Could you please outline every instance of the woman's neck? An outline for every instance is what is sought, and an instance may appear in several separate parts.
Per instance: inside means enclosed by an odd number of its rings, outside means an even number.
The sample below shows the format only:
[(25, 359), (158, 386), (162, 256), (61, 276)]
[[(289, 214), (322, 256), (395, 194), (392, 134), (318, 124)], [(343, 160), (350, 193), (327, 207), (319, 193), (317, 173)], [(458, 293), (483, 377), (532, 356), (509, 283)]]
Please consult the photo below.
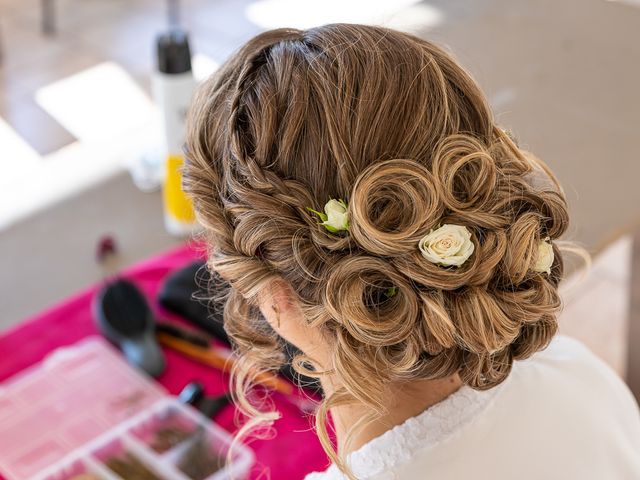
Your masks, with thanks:
[[(342, 405), (331, 408), (330, 411), (335, 430), (339, 456), (345, 456), (404, 421), (421, 413), (430, 407), (438, 403), (459, 389), (462, 383), (457, 374), (450, 377), (434, 380), (416, 380), (391, 386), (387, 389), (387, 393), (382, 393), (380, 399), (382, 403), (388, 406), (387, 413), (357, 430), (351, 438), (348, 446), (346, 442), (348, 433), (358, 420), (371, 413), (370, 409), (363, 405)], [(326, 396), (333, 393), (339, 386), (330, 377), (322, 379), (322, 386)]]

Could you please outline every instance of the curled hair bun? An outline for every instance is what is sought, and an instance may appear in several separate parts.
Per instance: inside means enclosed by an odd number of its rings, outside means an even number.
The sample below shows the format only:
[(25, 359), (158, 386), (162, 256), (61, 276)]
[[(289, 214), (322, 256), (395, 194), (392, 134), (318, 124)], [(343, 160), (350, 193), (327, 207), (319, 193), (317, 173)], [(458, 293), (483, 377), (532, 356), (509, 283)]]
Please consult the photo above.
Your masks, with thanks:
[[(478, 354), (497, 351), (514, 341), (519, 331), (519, 318), (509, 319), (500, 308), (498, 299), (487, 292), (486, 286), (493, 277), (508, 248), (506, 221), (499, 213), (490, 211), (488, 203), (495, 193), (498, 171), (495, 160), (477, 140), (465, 135), (451, 135), (438, 145), (432, 161), (426, 164), (410, 159), (388, 159), (371, 164), (355, 179), (349, 202), (350, 224), (349, 235), (367, 255), (345, 257), (332, 267), (324, 289), (323, 302), (329, 315), (344, 329), (343, 338), (348, 335), (361, 344), (377, 347), (402, 346), (405, 352), (401, 362), (405, 370), (400, 369), (396, 358), (389, 358), (385, 371), (394, 370), (401, 379), (417, 372), (421, 353), (450, 355), (453, 347)], [(416, 248), (420, 239), (440, 222), (466, 224), (472, 231), (474, 255), (462, 268), (443, 268), (425, 259)], [(389, 299), (381, 293), (392, 286), (396, 287), (398, 293)]]
[[(548, 321), (561, 306), (556, 287), (562, 272), (561, 258), (555, 245), (556, 260), (550, 280), (533, 270), (543, 236), (561, 233), (566, 226), (566, 205), (555, 191), (536, 191), (524, 178), (531, 168), (526, 159), (500, 129), (497, 134), (488, 145), (467, 134), (455, 134), (443, 137), (436, 145), (432, 156), (420, 162), (410, 159), (388, 159), (371, 164), (358, 175), (353, 184), (349, 205), (351, 238), (366, 255), (347, 255), (329, 270), (322, 299), (328, 314), (342, 329), (341, 338), (352, 338), (344, 345), (365, 345), (406, 350), (399, 368), (398, 357), (389, 357), (387, 366), (381, 366), (381, 352), (376, 353), (376, 368), (396, 372), (399, 378), (424, 375), (433, 370), (443, 372), (444, 358), (458, 357), (466, 360), (456, 368), (465, 381), (476, 388), (488, 388), (502, 381), (509, 371), (512, 360), (543, 347), (554, 331)], [(470, 231), (475, 253), (461, 266), (444, 268), (425, 259), (416, 247), (420, 238), (440, 224), (465, 225)], [(380, 293), (391, 286), (397, 286), (397, 295), (385, 299)], [(522, 335), (533, 340), (529, 348), (522, 349)], [(543, 322), (544, 329), (536, 327), (536, 322)]]

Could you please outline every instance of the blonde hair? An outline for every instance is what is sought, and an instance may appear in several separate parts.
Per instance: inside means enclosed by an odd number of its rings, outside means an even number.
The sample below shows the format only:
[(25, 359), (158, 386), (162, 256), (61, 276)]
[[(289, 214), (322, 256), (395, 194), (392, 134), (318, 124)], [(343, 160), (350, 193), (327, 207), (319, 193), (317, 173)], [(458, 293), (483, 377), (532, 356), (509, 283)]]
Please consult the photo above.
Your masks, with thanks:
[[(343, 386), (323, 401), (315, 418), (319, 437), (330, 458), (353, 479), (353, 475), (331, 445), (325, 425), (329, 407), (354, 401), (368, 405), (376, 416), (386, 411), (377, 393), (391, 382), (442, 378), (458, 373), (464, 383), (476, 389), (494, 388), (508, 376), (514, 360), (524, 359), (547, 346), (557, 330), (556, 316), (562, 304), (557, 287), (563, 275), (562, 249), (579, 250), (573, 243), (556, 241), (567, 229), (569, 220), (566, 199), (555, 176), (544, 163), (520, 150), (509, 135), (495, 124), (488, 103), (471, 77), (444, 50), (421, 38), (382, 27), (350, 24), (332, 24), (306, 30), (278, 29), (261, 33), (239, 49), (198, 91), (189, 114), (184, 182), (208, 238), (208, 267), (225, 281), (226, 288), (215, 293), (224, 304), (224, 325), (243, 361), (233, 375), (236, 403), (252, 419), (241, 432), (277, 419), (275, 412), (263, 412), (247, 394), (258, 371), (277, 369), (284, 360), (281, 340), (260, 315), (257, 295), (274, 280), (283, 279), (289, 284), (306, 321), (324, 334), (332, 353), (330, 370)], [(444, 268), (427, 261), (417, 250), (418, 241), (435, 226), (447, 223), (464, 225), (471, 231), (475, 252), (461, 268)], [(320, 209), (330, 197), (348, 201), (349, 232), (328, 232), (308, 208)], [(549, 274), (532, 271), (540, 241), (548, 236), (553, 243), (554, 261)], [(305, 367), (301, 356), (293, 364), (307, 375), (322, 375)], [(398, 293), (387, 298), (381, 294), (394, 285)], [(530, 179), (535, 173), (544, 177), (541, 187)]]

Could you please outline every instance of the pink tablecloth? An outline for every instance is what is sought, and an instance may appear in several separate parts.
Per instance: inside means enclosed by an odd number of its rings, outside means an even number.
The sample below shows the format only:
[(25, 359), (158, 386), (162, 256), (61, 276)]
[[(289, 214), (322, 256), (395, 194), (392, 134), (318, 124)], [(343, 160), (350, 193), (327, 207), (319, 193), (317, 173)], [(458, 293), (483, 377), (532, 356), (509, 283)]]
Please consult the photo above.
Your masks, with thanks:
[[(97, 333), (91, 314), (91, 301), (98, 286), (94, 286), (0, 335), (0, 382), (39, 361), (53, 350), (59, 347), (72, 344), (85, 337)], [(258, 459), (251, 478), (296, 480), (303, 478), (307, 472), (326, 469), (328, 461), (312, 428), (313, 418), (304, 414), (283, 394), (273, 393), (274, 403), (283, 416), (275, 425), (276, 437), (270, 440), (255, 440), (250, 445)], [(124, 272), (124, 276), (134, 281), (147, 295), (150, 300), (155, 299), (162, 281), (168, 273), (201, 256), (196, 246), (185, 246), (139, 264)], [(209, 394), (219, 394), (227, 389), (228, 377), (217, 371), (194, 362), (172, 351), (167, 351), (168, 369), (158, 380), (170, 393), (177, 394), (189, 381), (198, 380), (204, 383)], [(231, 432), (235, 430), (233, 407), (229, 406), (216, 417), (215, 421)], [(160, 318), (167, 319), (172, 317), (153, 305)]]

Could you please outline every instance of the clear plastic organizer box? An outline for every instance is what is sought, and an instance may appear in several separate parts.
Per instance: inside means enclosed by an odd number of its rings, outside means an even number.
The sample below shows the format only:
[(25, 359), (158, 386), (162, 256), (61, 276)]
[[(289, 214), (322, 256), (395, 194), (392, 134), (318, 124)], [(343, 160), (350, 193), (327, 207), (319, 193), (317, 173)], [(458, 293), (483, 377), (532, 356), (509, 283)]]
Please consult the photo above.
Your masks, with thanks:
[(244, 445), (234, 446), (231, 461), (227, 464), (227, 453), (233, 439), (228, 432), (190, 407), (182, 404), (150, 379), (131, 368), (109, 344), (99, 337), (91, 337), (75, 345), (57, 350), (42, 362), (0, 385), (0, 475), (9, 480), (236, 480), (245, 479), (255, 461), (253, 452)]

